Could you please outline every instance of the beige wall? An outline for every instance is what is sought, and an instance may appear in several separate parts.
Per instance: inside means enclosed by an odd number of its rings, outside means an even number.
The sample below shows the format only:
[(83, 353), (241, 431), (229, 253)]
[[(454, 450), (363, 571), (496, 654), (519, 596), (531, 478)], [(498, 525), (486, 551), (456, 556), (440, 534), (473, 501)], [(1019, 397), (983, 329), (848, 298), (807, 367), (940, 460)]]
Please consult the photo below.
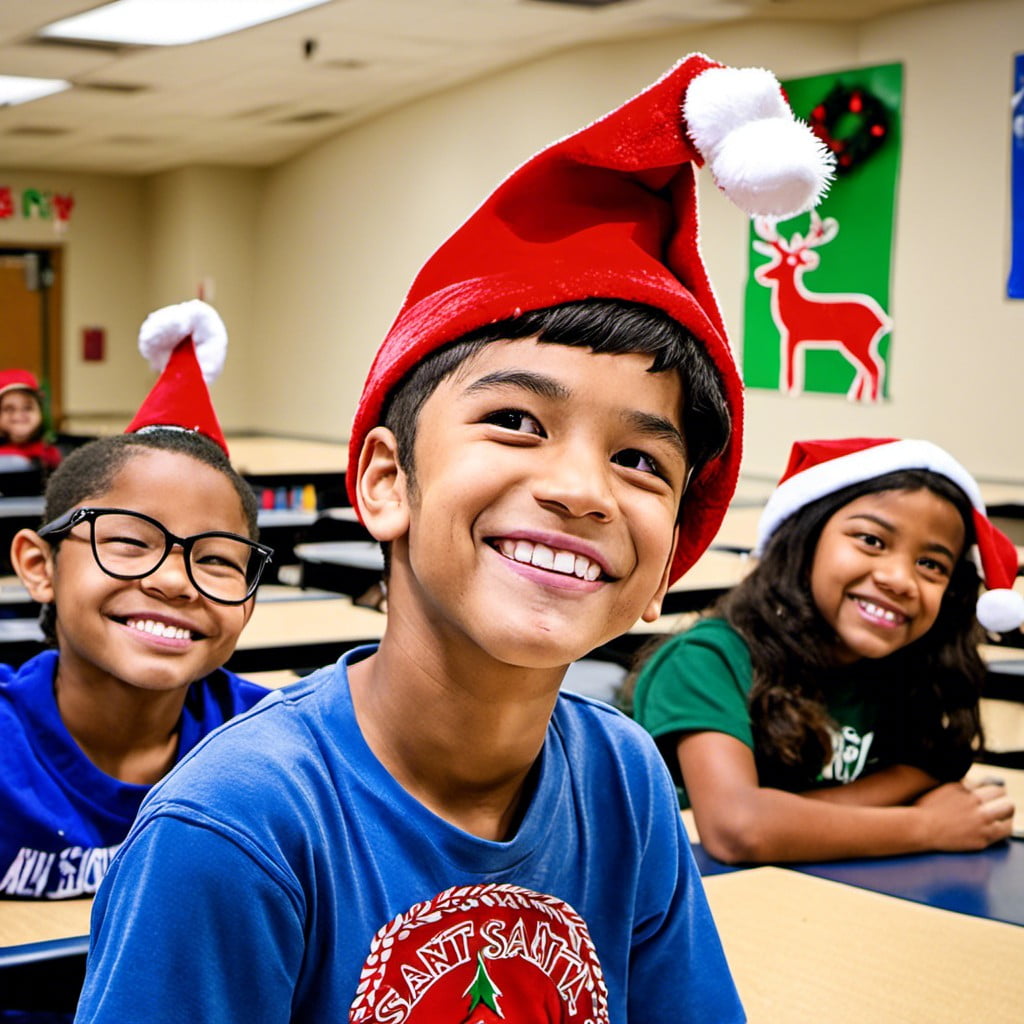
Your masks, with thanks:
[[(230, 348), (224, 375), (213, 387), (213, 398), (225, 429), (253, 426), (247, 367), (259, 358), (247, 345), (254, 310), (255, 238), (263, 175), (260, 171), (222, 168), (188, 168), (148, 179), (55, 172), (6, 172), (0, 167), (0, 183), (17, 191), (29, 187), (74, 195), (75, 205), (69, 225), (62, 237), (56, 234), (51, 220), (0, 219), (0, 245), (60, 245), (64, 252), (63, 343), (65, 415), (75, 416), (106, 415), (131, 416), (156, 377), (137, 351), (137, 336), (142, 319), (156, 307), (196, 296), (201, 281), (214, 290), (210, 295), (229, 328)], [(87, 363), (81, 359), (81, 331), (84, 326), (103, 326), (107, 333), (105, 360)]]
[[(1005, 0), (973, 0), (877, 20), (859, 28), (832, 24), (744, 26), (568, 52), (420, 102), (351, 131), (271, 173), (262, 213), (260, 244), (261, 313), (255, 333), (262, 351), (293, 325), (296, 367), (306, 358), (316, 373), (283, 381), (267, 357), (252, 388), (260, 397), (261, 423), (270, 429), (343, 437), (371, 356), (418, 265), (508, 170), (543, 145), (619, 103), (693, 48), (730, 63), (770, 65), (783, 78), (897, 60), (905, 64), (904, 151), (898, 206), (893, 295), (892, 400), (876, 406), (855, 405), (839, 395), (794, 398), (760, 390), (748, 393), (746, 472), (775, 478), (795, 437), (859, 434), (927, 436), (948, 447), (983, 477), (1024, 480), (1024, 460), (1018, 452), (1020, 383), (1024, 378), (1024, 303), (1005, 299), (1009, 235), (1009, 107), (1013, 51), (1024, 48), (1024, 4)], [(704, 250), (734, 342), (741, 338), (747, 224), (703, 176), (701, 201)], [(305, 244), (306, 270), (290, 265), (289, 254)]]
[[(65, 236), (57, 237), (52, 221), (13, 219), (0, 220), (0, 245), (61, 245), (64, 253), (63, 308), (64, 343), (63, 348), (65, 410), (86, 414), (130, 407), (119, 395), (143, 394), (148, 371), (134, 347), (139, 324), (146, 311), (146, 277), (148, 253), (145, 223), (144, 183), (138, 178), (45, 172), (8, 172), (0, 168), (0, 183), (20, 192), (24, 187), (74, 195), (75, 204)], [(81, 331), (86, 325), (106, 328), (106, 359), (100, 363), (82, 361)]]
[(150, 271), (147, 281), (147, 310), (202, 295), (217, 308), (228, 330), (229, 346), (224, 372), (210, 390), (222, 427), (227, 430), (259, 426), (259, 406), (252, 403), (250, 382), (262, 359), (277, 357), (256, 351), (252, 343), (252, 327), (256, 312), (256, 238), (264, 178), (263, 171), (226, 168), (191, 167), (155, 176), (147, 182), (146, 210)]
[[(77, 206), (66, 244), (69, 274), (65, 313), (66, 407), (75, 413), (133, 409), (151, 378), (134, 351), (140, 318), (157, 305), (190, 297), (208, 279), (232, 340), (227, 367), (213, 394), (225, 427), (344, 439), (369, 362), (419, 265), (507, 172), (542, 146), (608, 110), (655, 78), (680, 56), (696, 48), (733, 64), (764, 64), (784, 78), (899, 60), (905, 64), (903, 167), (898, 202), (893, 295), (892, 400), (877, 406), (855, 405), (836, 395), (789, 398), (761, 390), (748, 394), (746, 472), (775, 478), (794, 437), (851, 434), (925, 435), (948, 447), (980, 476), (1024, 481), (1024, 460), (1017, 451), (1024, 361), (1024, 303), (1004, 298), (1009, 246), (1009, 106), (1013, 52), (1024, 49), (1024, 4), (1018, 0), (969, 0), (876, 20), (860, 27), (830, 24), (758, 24), (569, 51), (412, 104), (351, 130), (268, 172), (194, 167), (144, 180), (60, 174), (2, 175), (3, 182), (75, 190)], [(701, 175), (702, 243), (731, 335), (739, 345), (746, 264), (746, 221)], [(112, 354), (103, 365), (80, 363), (79, 328), (94, 321), (109, 326)], [(11, 235), (0, 221), (0, 244)]]
[(1024, 301), (1005, 298), (1010, 242), (1010, 102), (1014, 53), (1024, 51), (1024, 4), (1016, 0), (975, 0), (879, 20), (860, 30), (855, 64), (904, 63), (904, 136), (897, 213), (891, 312), (895, 320), (891, 353), (891, 401), (870, 408), (828, 396), (807, 396), (794, 400), (763, 392), (750, 392), (746, 466), (749, 472), (776, 473), (783, 465), (785, 448), (793, 438), (810, 433), (830, 435), (925, 436), (949, 449), (981, 477), (1023, 480), (1024, 468), (1021, 440), (1024, 426), (1020, 385), (1024, 378)]
[[(294, 330), (296, 352), (305, 352), (316, 373), (284, 379), (263, 359), (261, 379), (253, 384), (264, 420), (278, 430), (344, 438), (369, 364), (418, 267), (444, 237), (464, 219), (504, 175), (544, 145), (599, 116), (644, 87), (691, 48), (704, 48), (706, 37), (585, 48), (561, 54), (413, 104), (354, 130), (271, 172), (264, 203), (259, 247), (261, 312), (256, 329), (257, 344), (265, 351), (276, 337)], [(820, 28), (760, 28), (714, 38), (716, 56), (727, 38), (745, 63), (787, 50), (795, 55), (790, 66), (806, 64), (828, 45), (828, 63), (848, 64), (850, 51), (842, 45), (843, 34)], [(724, 204), (712, 232), (719, 236), (719, 259), (739, 287), (743, 275), (736, 258), (745, 251), (743, 215)], [(304, 250), (303, 266), (295, 266), (293, 253)]]

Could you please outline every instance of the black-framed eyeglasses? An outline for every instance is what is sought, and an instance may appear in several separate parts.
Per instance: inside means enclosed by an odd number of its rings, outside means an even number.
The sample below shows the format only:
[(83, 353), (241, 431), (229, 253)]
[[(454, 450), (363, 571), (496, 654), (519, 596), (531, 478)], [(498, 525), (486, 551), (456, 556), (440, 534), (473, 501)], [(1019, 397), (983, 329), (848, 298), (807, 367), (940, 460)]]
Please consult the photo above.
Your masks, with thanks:
[(242, 604), (255, 593), (261, 576), (273, 553), (272, 548), (247, 538), (227, 532), (214, 531), (183, 537), (175, 536), (159, 521), (142, 513), (116, 508), (84, 507), (71, 510), (37, 530), (39, 536), (45, 538), (66, 534), (83, 522), (89, 523), (92, 552), (99, 569), (113, 578), (124, 580), (142, 579), (155, 572), (164, 562), (175, 545), (181, 546), (188, 579), (202, 595), (218, 603), (232, 605)]

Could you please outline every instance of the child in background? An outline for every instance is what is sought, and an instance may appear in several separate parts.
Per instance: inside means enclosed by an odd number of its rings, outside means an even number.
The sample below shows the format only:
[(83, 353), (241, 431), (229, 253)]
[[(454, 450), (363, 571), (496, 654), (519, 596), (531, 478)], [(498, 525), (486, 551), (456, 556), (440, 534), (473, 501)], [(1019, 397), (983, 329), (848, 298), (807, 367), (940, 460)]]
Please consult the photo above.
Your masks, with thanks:
[[(979, 693), (985, 670), (977, 650), (981, 624), (1005, 632), (1024, 621), (1024, 598), (1010, 590), (1017, 570), (1016, 548), (988, 520), (975, 480), (949, 453), (925, 441), (849, 439), (799, 442), (760, 520), (756, 568), (691, 629), (663, 644), (639, 671), (634, 694), (634, 715), (653, 734), (692, 808), (704, 848), (728, 863), (830, 859), (915, 852), (978, 850), (1010, 834), (1013, 807), (1000, 786), (969, 787), (960, 782), (980, 744)], [(978, 599), (979, 579), (969, 549), (977, 544), (988, 591)]]
[[(728, 69), (693, 55), (628, 104), (529, 160), (427, 261), (372, 366), (352, 429), (347, 487), (364, 523), (388, 551), (388, 617), (382, 643), (355, 651), (231, 723), (153, 791), (97, 897), (80, 1022), (263, 1022), (504, 1020), (730, 1022), (744, 1019), (677, 812), (670, 780), (649, 737), (612, 707), (558, 691), (568, 663), (659, 610), (665, 590), (704, 551), (728, 504), (738, 469), (742, 390), (696, 244), (693, 162), (726, 150), (743, 165), (739, 177), (776, 214), (813, 203), (829, 169), (813, 137), (794, 120), (773, 77), (765, 71)], [(738, 154), (729, 145), (751, 128), (760, 142)], [(794, 161), (805, 176), (791, 192)], [(763, 156), (778, 177), (759, 173)]]
[(8, 463), (11, 456), (23, 458), (47, 471), (54, 469), (62, 459), (58, 448), (44, 440), (46, 430), (43, 413), (42, 397), (36, 377), (29, 371), (18, 369), (0, 370), (0, 463)]
[(221, 320), (210, 307), (196, 301), (156, 312), (144, 323), (139, 343), (167, 366), (126, 433), (93, 441), (73, 452), (52, 475), (46, 491), (45, 526), (16, 534), (11, 559), (32, 598), (44, 605), (43, 627), (54, 646), (17, 669), (4, 665), (0, 693), (0, 898), (57, 899), (94, 894), (149, 788), (213, 728), (256, 703), (267, 692), (223, 669), (252, 610), (254, 591), (270, 551), (257, 542), (255, 498), (232, 468), (197, 360), (219, 369), (226, 341)]

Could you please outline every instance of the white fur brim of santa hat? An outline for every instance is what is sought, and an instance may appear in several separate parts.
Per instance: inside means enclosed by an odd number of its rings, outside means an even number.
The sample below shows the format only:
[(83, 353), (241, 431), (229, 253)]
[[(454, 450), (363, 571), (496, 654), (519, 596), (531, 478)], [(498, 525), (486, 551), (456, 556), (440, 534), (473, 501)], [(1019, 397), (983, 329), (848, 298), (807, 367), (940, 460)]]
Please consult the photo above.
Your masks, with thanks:
[(1012, 589), (1019, 565), (1016, 547), (988, 518), (979, 487), (971, 474), (945, 450), (926, 440), (910, 440), (854, 438), (823, 441), (795, 442), (786, 471), (767, 502), (760, 518), (754, 555), (761, 555), (778, 527), (798, 510), (817, 500), (854, 484), (893, 472), (916, 469), (927, 470), (945, 477), (958, 486), (971, 503), (976, 542), (973, 554), (981, 572), (986, 590), (978, 599), (977, 616), (983, 627), (993, 632), (1006, 632), (1024, 625), (1024, 596)]

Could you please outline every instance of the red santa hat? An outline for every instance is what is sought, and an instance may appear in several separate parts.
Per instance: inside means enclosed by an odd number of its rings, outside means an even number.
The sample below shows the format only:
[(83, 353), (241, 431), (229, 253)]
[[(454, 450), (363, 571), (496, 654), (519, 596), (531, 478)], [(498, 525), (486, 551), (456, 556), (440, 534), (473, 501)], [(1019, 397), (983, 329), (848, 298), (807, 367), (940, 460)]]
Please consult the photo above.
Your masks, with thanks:
[(987, 590), (978, 599), (977, 616), (981, 625), (992, 632), (1006, 632), (1020, 627), (1024, 621), (1024, 596), (1012, 589), (1019, 568), (1015, 544), (989, 521), (977, 482), (966, 469), (945, 450), (927, 441), (871, 438), (798, 441), (793, 446), (786, 469), (766, 504), (760, 519), (755, 554), (762, 554), (771, 537), (784, 521), (804, 506), (848, 486), (901, 470), (922, 469), (944, 476), (959, 487), (970, 501), (976, 544), (976, 557)]
[(13, 390), (24, 390), (39, 394), (39, 384), (35, 375), (31, 371), (20, 369), (7, 369), (0, 372), (0, 395)]
[(214, 309), (203, 301), (196, 299), (163, 308), (151, 313), (142, 324), (139, 336), (139, 350), (161, 375), (124, 433), (132, 433), (160, 427), (168, 427), (199, 432), (215, 442), (227, 455), (228, 449), (211, 401), (208, 386), (222, 371), (226, 355), (227, 335), (223, 321)]
[(695, 562), (716, 533), (735, 488), (741, 453), (742, 389), (718, 305), (699, 250), (694, 167), (707, 162), (717, 185), (748, 214), (782, 218), (815, 206), (831, 179), (831, 157), (805, 124), (795, 119), (773, 74), (762, 69), (724, 67), (696, 53), (685, 58), (649, 88), (603, 118), (543, 150), (513, 172), (423, 266), (373, 362), (355, 416), (351, 435), (347, 484), (354, 506), (358, 461), (365, 436), (378, 422), (392, 388), (425, 356), (477, 328), (530, 311), (589, 298), (611, 298), (646, 304), (666, 312), (703, 343), (721, 374), (733, 418), (733, 438), (725, 452), (691, 482), (684, 501), (685, 521), (672, 569), (673, 581)]

